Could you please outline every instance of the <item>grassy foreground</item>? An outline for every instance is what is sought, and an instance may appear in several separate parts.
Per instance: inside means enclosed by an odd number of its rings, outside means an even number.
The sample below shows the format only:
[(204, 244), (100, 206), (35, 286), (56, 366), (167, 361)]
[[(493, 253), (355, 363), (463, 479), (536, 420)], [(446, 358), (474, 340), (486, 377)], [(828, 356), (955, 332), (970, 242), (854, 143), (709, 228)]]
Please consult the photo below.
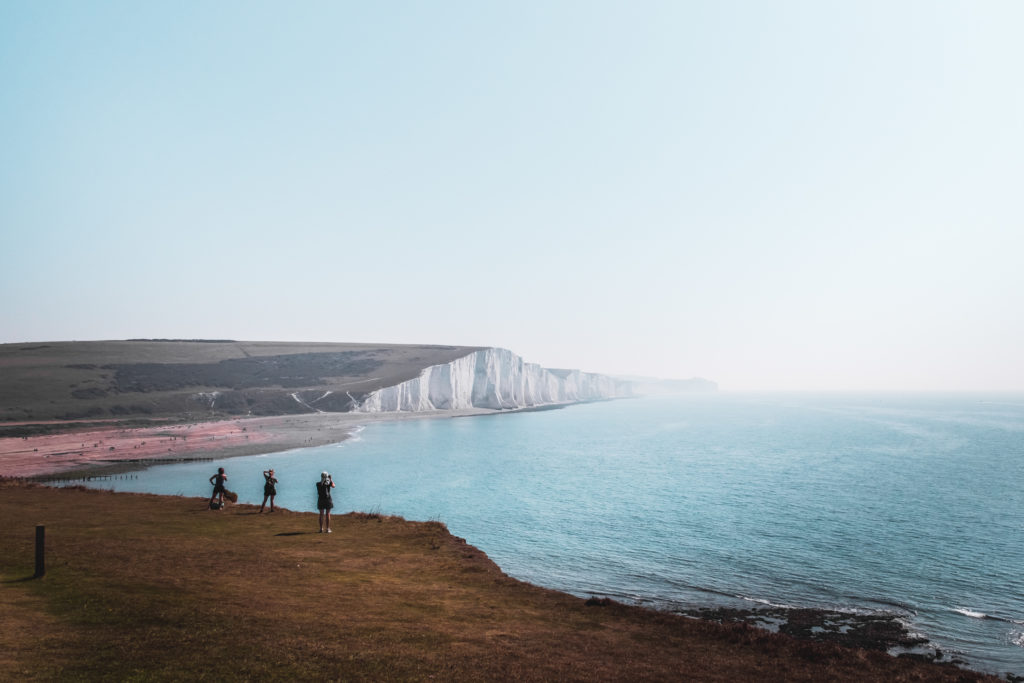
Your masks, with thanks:
[[(999, 680), (947, 666), (792, 639), (742, 625), (719, 625), (616, 604), (588, 605), (585, 600), (526, 584), (505, 576), (484, 554), (449, 533), (442, 524), (360, 514), (335, 517), (332, 534), (318, 534), (315, 514), (283, 511), (260, 515), (253, 506), (239, 505), (218, 513), (204, 509), (205, 500), (0, 483), (0, 680), (557, 680), (830, 681), (950, 681)], [(46, 524), (47, 574), (33, 579), (35, 524)]]

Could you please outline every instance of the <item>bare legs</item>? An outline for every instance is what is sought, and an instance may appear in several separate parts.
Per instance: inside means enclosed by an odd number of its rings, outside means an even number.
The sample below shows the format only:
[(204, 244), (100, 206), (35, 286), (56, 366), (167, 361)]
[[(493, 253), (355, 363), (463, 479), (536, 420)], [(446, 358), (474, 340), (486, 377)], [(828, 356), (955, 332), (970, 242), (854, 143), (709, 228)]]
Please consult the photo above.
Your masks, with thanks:
[(319, 519), (320, 533), (331, 533), (330, 522), (330, 510), (321, 509), (319, 512)]
[(270, 512), (274, 512), (274, 495), (265, 495), (259, 511), (262, 514), (265, 506), (269, 497), (270, 503)]

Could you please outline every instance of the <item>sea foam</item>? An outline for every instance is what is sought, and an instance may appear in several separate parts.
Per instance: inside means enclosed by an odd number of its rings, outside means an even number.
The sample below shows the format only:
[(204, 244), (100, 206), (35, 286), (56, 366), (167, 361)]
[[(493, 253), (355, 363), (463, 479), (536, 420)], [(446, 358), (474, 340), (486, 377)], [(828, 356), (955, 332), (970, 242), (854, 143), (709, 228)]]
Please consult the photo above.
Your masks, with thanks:
[(954, 612), (973, 618), (979, 619), (983, 619), (988, 618), (988, 615), (982, 612), (960, 607), (954, 607), (953, 610)]

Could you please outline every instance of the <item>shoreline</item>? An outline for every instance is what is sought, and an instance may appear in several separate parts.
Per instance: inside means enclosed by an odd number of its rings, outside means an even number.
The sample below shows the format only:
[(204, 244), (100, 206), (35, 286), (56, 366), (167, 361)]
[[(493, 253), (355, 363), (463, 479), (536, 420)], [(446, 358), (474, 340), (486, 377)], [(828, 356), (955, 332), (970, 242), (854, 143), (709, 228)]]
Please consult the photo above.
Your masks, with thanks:
[(356, 428), (370, 423), (422, 419), (433, 419), (485, 415), (494, 412), (481, 409), (455, 411), (434, 411), (410, 413), (320, 413), (258, 417), (242, 417), (137, 426), (123, 423), (103, 427), (92, 423), (82, 430), (65, 423), (56, 423), (62, 428), (52, 433), (0, 437), (0, 478), (43, 480), (57, 478), (61, 475), (89, 476), (132, 471), (170, 462), (200, 461), (263, 454), (339, 443), (348, 439)]
[[(501, 576), (528, 589), (578, 600), (587, 608), (610, 614), (626, 610), (648, 615), (644, 618), (656, 622), (681, 617), (695, 621), (719, 624), (726, 628), (742, 628), (742, 634), (763, 633), (768, 640), (781, 635), (816, 646), (836, 646), (856, 652), (884, 655), (894, 662), (905, 659), (940, 667), (934, 671), (960, 672), (965, 680), (981, 680), (989, 676), (1011, 683), (1024, 681), (1024, 677), (1009, 673), (1000, 674), (972, 668), (969, 661), (929, 648), (926, 641), (910, 633), (897, 617), (886, 615), (857, 615), (816, 608), (756, 608), (745, 610), (726, 608), (668, 609), (596, 595), (588, 597), (523, 581), (509, 576), (483, 552), (463, 539), (452, 536), (462, 549), (463, 558), (473, 556), (489, 566)], [(205, 497), (104, 491), (78, 486), (58, 490), (132, 501), (171, 501), (164, 506), (170, 508), (192, 505), (197, 509), (205, 507)], [(384, 522), (390, 520), (420, 528), (430, 528), (439, 522), (406, 520), (401, 517), (354, 511), (335, 517), (342, 525), (347, 520)], [(257, 505), (239, 502), (225, 507), (227, 516), (251, 517), (256, 514)], [(279, 508), (273, 520), (290, 520), (298, 516), (307, 516), (312, 524), (316, 513)], [(30, 491), (36, 488), (46, 488), (45, 484), (8, 482), (12, 490)], [(288, 530), (276, 534), (277, 537), (296, 537), (313, 532)], [(440, 546), (435, 534), (430, 547), (435, 549)]]
[[(493, 415), (540, 410), (555, 410), (575, 404), (557, 404), (515, 410), (495, 411), (489, 410), (377, 413), (326, 413), (230, 419), (137, 427), (120, 426), (30, 437), (7, 437), (0, 440), (0, 446), (11, 440), (20, 451), (20, 457), (45, 470), (37, 474), (12, 476), (38, 481), (61, 479), (63, 474), (78, 478), (136, 471), (171, 462), (200, 461), (277, 452), (342, 442), (349, 438), (357, 427), (377, 422)], [(764, 630), (787, 633), (800, 639), (833, 643), (887, 652), (893, 655), (969, 667), (970, 663), (937, 649), (928, 641), (915, 640), (895, 615), (854, 615), (813, 608), (754, 608), (741, 610), (712, 606), (686, 610), (667, 608), (666, 612), (722, 623), (742, 623)], [(48, 439), (70, 439), (83, 446), (82, 436), (93, 433), (109, 435), (111, 440), (94, 442), (91, 452), (59, 452), (55, 441), (49, 445), (53, 452), (45, 452), (36, 444)], [(6, 477), (7, 466), (15, 464), (0, 447), (0, 478)], [(128, 447), (108, 449), (119, 438)], [(131, 444), (148, 446), (142, 454)], [(609, 599), (597, 594), (594, 599), (601, 601)], [(1007, 675), (1011, 681), (1024, 679)]]
[(340, 443), (348, 439), (356, 428), (375, 422), (493, 416), (560, 409), (597, 400), (547, 404), (500, 410), (478, 408), (408, 412), (400, 411), (374, 413), (328, 412), (267, 416), (251, 416), (182, 420), (175, 417), (147, 418), (144, 425), (132, 420), (85, 420), (0, 423), (0, 428), (24, 429), (32, 433), (0, 437), (0, 478), (46, 481), (73, 474), (77, 478), (136, 471), (155, 465), (258, 455)]
[[(720, 623), (741, 623), (778, 633), (783, 633), (799, 640), (833, 643), (846, 647), (885, 652), (891, 656), (952, 665), (972, 671), (970, 661), (954, 653), (946, 653), (927, 638), (911, 631), (900, 615), (888, 613), (865, 614), (821, 608), (779, 606), (754, 608), (703, 607), (673, 611), (688, 617)], [(1011, 681), (1024, 680), (1024, 678), (1007, 678)]]
[[(350, 513), (335, 517), (333, 537), (316, 534), (316, 513), (281, 512), (261, 516), (252, 504), (231, 505), (219, 513), (207, 511), (203, 497), (111, 493), (76, 487), (53, 490), (39, 484), (1, 483), (0, 510), (8, 522), (2, 530), (4, 590), (0, 597), (11, 625), (5, 640), (12, 657), (0, 658), (0, 679), (34, 672), (36, 677), (97, 679), (211, 677), (234, 679), (472, 680), (676, 680), (680, 677), (708, 681), (999, 681), (994, 677), (954, 667), (891, 657), (880, 652), (798, 640), (741, 624), (716, 624), (608, 600), (588, 599), (526, 583), (505, 574), (489, 557), (437, 521), (417, 522), (380, 514)], [(42, 521), (51, 537), (46, 576), (32, 581), (31, 529)], [(225, 661), (222, 652), (240, 653)]]

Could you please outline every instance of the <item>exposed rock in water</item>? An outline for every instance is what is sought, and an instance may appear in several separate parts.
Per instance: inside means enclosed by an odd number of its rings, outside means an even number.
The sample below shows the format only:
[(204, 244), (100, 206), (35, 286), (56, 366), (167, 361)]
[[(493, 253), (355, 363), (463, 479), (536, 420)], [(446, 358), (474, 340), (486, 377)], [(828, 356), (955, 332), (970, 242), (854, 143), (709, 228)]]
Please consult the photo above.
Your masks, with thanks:
[(720, 622), (742, 622), (790, 635), (797, 638), (814, 641), (835, 643), (850, 647), (886, 651), (895, 649), (910, 650), (927, 644), (927, 639), (911, 634), (905, 625), (895, 615), (877, 614), (859, 614), (817, 609), (793, 609), (768, 607), (755, 609), (709, 608), (681, 611), (688, 616)]

